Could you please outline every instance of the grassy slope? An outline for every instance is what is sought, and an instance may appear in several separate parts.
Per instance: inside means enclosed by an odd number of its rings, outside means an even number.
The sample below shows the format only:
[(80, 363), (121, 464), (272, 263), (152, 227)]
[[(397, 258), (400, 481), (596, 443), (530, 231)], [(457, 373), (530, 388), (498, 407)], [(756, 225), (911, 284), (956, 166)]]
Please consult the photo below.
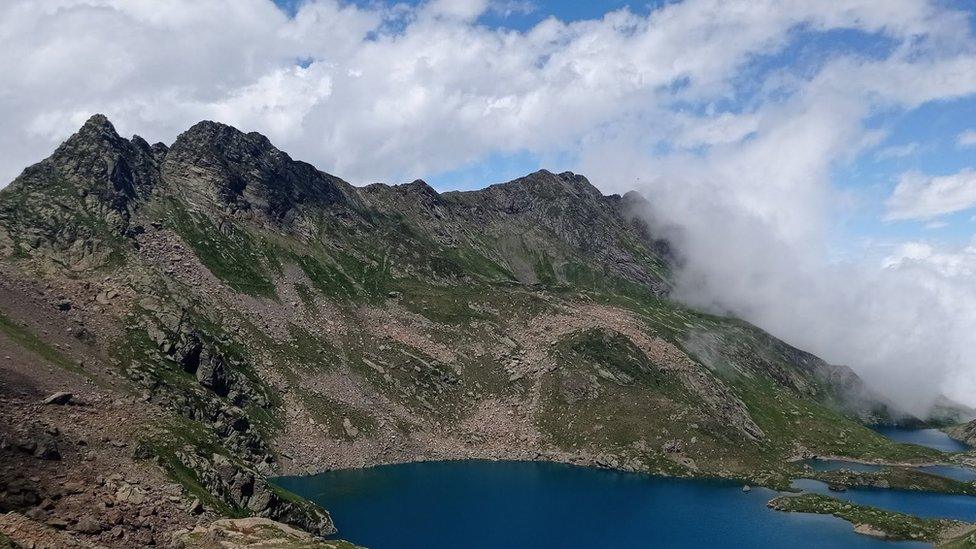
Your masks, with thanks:
[[(631, 454), (649, 465), (674, 471), (673, 463), (663, 459), (657, 450), (667, 439), (694, 440), (692, 455), (704, 470), (748, 470), (777, 466), (794, 452), (796, 442), (817, 453), (899, 461), (935, 459), (939, 453), (908, 445), (895, 444), (818, 400), (783, 387), (767, 377), (720, 370), (714, 373), (730, 385), (768, 436), (761, 444), (739, 444), (736, 434), (671, 418), (695, 410), (694, 397), (675, 380), (641, 370), (612, 355), (628, 351), (626, 339), (610, 338), (582, 353), (571, 342), (561, 342), (554, 358), (565, 367), (545, 385), (545, 410), (537, 421), (555, 444), (566, 449), (610, 449)], [(178, 231), (215, 275), (239, 291), (272, 297), (271, 277), (287, 262), (301, 267), (314, 287), (302, 286), (303, 301), (313, 302), (315, 294), (342, 307), (382, 303), (392, 291), (399, 295), (399, 305), (440, 325), (465, 331), (479, 322), (502, 324), (511, 319), (527, 319), (548, 307), (525, 289), (507, 282), (511, 277), (506, 268), (472, 248), (444, 249), (421, 236), (401, 219), (386, 219), (378, 222), (379, 232), (397, 236), (395, 247), (384, 237), (351, 237), (325, 222), (320, 225), (318, 239), (301, 245), (274, 234), (235, 229), (221, 231), (205, 220), (188, 221), (186, 215), (173, 217)], [(758, 330), (740, 330), (741, 322), (700, 313), (650, 294), (643, 288), (583, 263), (553, 264), (547, 255), (540, 253), (534, 266), (544, 287), (566, 301), (590, 299), (631, 311), (644, 321), (647, 331), (683, 347), (694, 333), (734, 333), (757, 357), (769, 343), (754, 337)], [(473, 361), (461, 364), (463, 383), (447, 390), (408, 371), (393, 369), (387, 373), (396, 379), (392, 386), (362, 360), (383, 361), (383, 353), (360, 334), (339, 342), (340, 351), (377, 389), (421, 414), (436, 412), (438, 419), (460, 419), (468, 405), (463, 394), (477, 382), (488, 394), (505, 392), (505, 377), (488, 375), (484, 365)], [(588, 375), (597, 374), (596, 365), (627, 373), (634, 381), (626, 384), (606, 380), (598, 398), (586, 398), (569, 403), (559, 395)], [(303, 395), (320, 420), (336, 431), (340, 418), (355, 413), (318, 396)], [(637, 440), (648, 441), (655, 451), (632, 452)], [(368, 430), (372, 419), (358, 415), (355, 422)], [(402, 359), (397, 349), (389, 348), (389, 363)], [(412, 265), (410, 275), (393, 270), (401, 265)], [(305, 334), (295, 340), (317, 343), (314, 335)], [(289, 377), (301, 376), (301, 369), (286, 368)], [(451, 345), (450, 329), (439, 334)], [(424, 368), (424, 376), (444, 374)], [(646, 257), (651, 268), (663, 268)], [(777, 368), (796, 368), (785, 362)]]

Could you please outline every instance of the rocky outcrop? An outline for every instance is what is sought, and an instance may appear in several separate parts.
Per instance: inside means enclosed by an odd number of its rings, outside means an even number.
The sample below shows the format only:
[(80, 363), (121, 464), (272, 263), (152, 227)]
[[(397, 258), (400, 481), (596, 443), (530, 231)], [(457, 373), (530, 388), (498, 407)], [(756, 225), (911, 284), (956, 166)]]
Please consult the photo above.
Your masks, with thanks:
[(328, 512), (314, 504), (301, 500), (294, 496), (286, 497), (284, 491), (271, 485), (261, 474), (253, 470), (234, 458), (223, 454), (213, 454), (209, 457), (201, 455), (192, 449), (178, 452), (178, 458), (184, 466), (195, 474), (197, 481), (211, 493), (219, 495), (221, 499), (237, 509), (245, 510), (257, 516), (268, 518), (289, 524), (322, 537), (335, 533), (336, 529)]
[(279, 226), (292, 227), (298, 222), (303, 210), (310, 207), (328, 209), (336, 214), (350, 216), (363, 206), (357, 203), (355, 191), (348, 183), (318, 171), (309, 164), (295, 161), (272, 145), (266, 137), (254, 132), (244, 133), (231, 126), (204, 120), (180, 135), (166, 154), (161, 173), (167, 184), (167, 191), (207, 210), (256, 219)]
[(976, 447), (976, 420), (949, 427), (944, 430), (949, 436), (966, 444), (972, 447)]
[(56, 259), (74, 268), (88, 268), (103, 265), (121, 244), (119, 239), (138, 233), (142, 228), (130, 225), (131, 216), (151, 194), (160, 181), (159, 165), (162, 154), (137, 136), (127, 140), (119, 136), (110, 122), (103, 115), (95, 115), (56, 150), (52, 156), (28, 168), (5, 189), (5, 199), (0, 202), (0, 240), (6, 241), (0, 248), (8, 254), (45, 255), (57, 254)]
[(46, 427), (39, 425), (31, 425), (22, 430), (21, 435), (13, 441), (12, 445), (18, 450), (32, 455), (39, 459), (46, 460), (61, 460), (61, 455), (57, 438), (59, 433), (58, 428)]
[(297, 530), (279, 522), (259, 517), (251, 517), (240, 519), (221, 519), (204, 526), (199, 526), (190, 531), (177, 533), (174, 537), (177, 544), (188, 549), (199, 548), (209, 548), (215, 539), (219, 539), (222, 547), (229, 549), (258, 549), (272, 545), (276, 547), (291, 547), (309, 549), (353, 549), (352, 545), (342, 541), (323, 542), (302, 531)]

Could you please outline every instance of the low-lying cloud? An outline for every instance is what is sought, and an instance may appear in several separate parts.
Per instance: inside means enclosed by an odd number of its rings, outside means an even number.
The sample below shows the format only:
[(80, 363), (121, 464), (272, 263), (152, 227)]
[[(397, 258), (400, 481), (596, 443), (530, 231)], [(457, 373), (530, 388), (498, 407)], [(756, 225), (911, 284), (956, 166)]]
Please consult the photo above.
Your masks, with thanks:
[(686, 302), (718, 313), (732, 313), (748, 320), (796, 346), (811, 351), (832, 363), (850, 365), (872, 386), (883, 391), (906, 410), (922, 416), (942, 393), (962, 403), (974, 404), (976, 349), (972, 344), (976, 326), (976, 243), (956, 250), (942, 250), (922, 242), (909, 242), (898, 247), (880, 261), (831, 261), (823, 243), (802, 245), (778, 239), (766, 221), (743, 213), (722, 198), (711, 200), (686, 189), (659, 189), (684, 185), (672, 181), (649, 185), (645, 191), (653, 198), (649, 219), (678, 246), (682, 261), (675, 296)]

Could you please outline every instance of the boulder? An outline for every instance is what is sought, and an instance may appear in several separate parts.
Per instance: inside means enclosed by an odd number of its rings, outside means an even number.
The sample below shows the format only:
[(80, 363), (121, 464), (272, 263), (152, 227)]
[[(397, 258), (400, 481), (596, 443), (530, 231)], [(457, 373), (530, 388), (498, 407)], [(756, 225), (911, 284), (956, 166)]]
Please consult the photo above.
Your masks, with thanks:
[(146, 500), (146, 495), (144, 491), (137, 486), (127, 484), (123, 484), (117, 491), (115, 496), (118, 501), (122, 503), (127, 503), (133, 505), (142, 505)]
[(60, 460), (61, 456), (58, 445), (57, 440), (54, 435), (48, 432), (35, 429), (28, 436), (17, 443), (17, 448), (25, 452), (30, 453), (39, 459), (48, 460)]
[(99, 533), (105, 530), (105, 525), (90, 515), (81, 516), (76, 523), (69, 528), (71, 530), (79, 533), (91, 535)]
[(194, 331), (180, 333), (178, 340), (172, 346), (172, 358), (188, 373), (195, 374), (200, 364), (201, 356), (204, 347), (199, 335)]
[(200, 357), (198, 369), (196, 371), (196, 378), (201, 385), (213, 391), (221, 396), (226, 396), (229, 391), (229, 381), (228, 374), (224, 359), (219, 355), (210, 354), (205, 348)]
[(197, 515), (203, 513), (204, 509), (203, 505), (198, 498), (194, 498), (190, 504), (187, 508), (187, 512), (192, 515)]
[(44, 399), (43, 403), (47, 405), (65, 405), (69, 403), (73, 398), (73, 394), (69, 392), (62, 391), (58, 391)]
[(359, 429), (355, 427), (347, 417), (343, 419), (342, 423), (345, 433), (351, 438), (356, 438), (360, 433)]
[(668, 440), (662, 447), (663, 451), (668, 454), (683, 453), (683, 446), (680, 440)]

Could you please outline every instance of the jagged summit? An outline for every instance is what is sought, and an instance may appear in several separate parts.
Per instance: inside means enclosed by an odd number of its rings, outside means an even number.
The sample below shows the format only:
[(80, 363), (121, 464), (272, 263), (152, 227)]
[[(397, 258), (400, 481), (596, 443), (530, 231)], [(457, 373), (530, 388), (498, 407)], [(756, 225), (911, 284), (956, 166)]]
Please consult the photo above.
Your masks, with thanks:
[(141, 138), (134, 137), (132, 141), (122, 138), (104, 115), (91, 116), (80, 129), (57, 148), (51, 156), (28, 168), (2, 192), (0, 203), (0, 226), (9, 233), (27, 230), (35, 237), (31, 239), (8, 239), (0, 244), (0, 252), (49, 247), (83, 265), (104, 261), (112, 252), (105, 244), (108, 235), (124, 235), (128, 231), (130, 218), (151, 195), (160, 182), (159, 157)]
[[(179, 135), (171, 146), (151, 145), (136, 135), (130, 141), (119, 136), (105, 115), (92, 115), (79, 131), (64, 142), (52, 156), (26, 172), (11, 188), (14, 194), (29, 183), (31, 190), (20, 193), (24, 202), (58, 203), (63, 194), (89, 197), (80, 208), (39, 206), (51, 218), (50, 232), (60, 232), (80, 209), (92, 216), (99, 231), (123, 236), (130, 228), (130, 220), (137, 211), (178, 208), (223, 224), (242, 221), (289, 233), (313, 233), (326, 227), (372, 231), (398, 218), (438, 246), (468, 246), (498, 266), (493, 275), (528, 282), (567, 279), (566, 265), (595, 261), (602, 268), (661, 292), (666, 291), (665, 258), (634, 253), (639, 247), (623, 244), (627, 239), (640, 239), (657, 251), (644, 232), (628, 229), (632, 218), (581, 175), (540, 170), (522, 178), (472, 191), (439, 193), (423, 180), (395, 186), (376, 184), (360, 188), (291, 158), (258, 132), (245, 133), (229, 125), (209, 120), (198, 122)], [(541, 256), (547, 257), (544, 269), (537, 264)], [(21, 214), (10, 211), (7, 217), (16, 218)]]
[(96, 154), (125, 154), (132, 144), (118, 134), (114, 126), (105, 115), (96, 114), (91, 117), (55, 151), (52, 157), (70, 161), (84, 161), (86, 156), (90, 157)]
[(81, 127), (78, 132), (80, 134), (109, 134), (117, 136), (114, 126), (104, 114), (96, 113), (89, 117)]
[[(117, 169), (130, 172), (138, 164), (139, 170), (166, 174), (171, 192), (196, 196), (200, 199), (246, 209), (256, 206), (258, 210), (280, 219), (299, 201), (349, 202), (354, 209), (362, 207), (351, 185), (308, 164), (294, 160), (259, 132), (244, 132), (232, 126), (209, 120), (200, 121), (178, 135), (170, 147), (162, 143), (150, 144), (137, 134), (128, 140), (119, 135), (111, 121), (104, 114), (94, 114), (58, 148), (43, 168), (54, 168), (64, 172), (88, 171), (88, 176), (104, 179), (114, 177), (111, 173), (100, 175), (94, 172)], [(583, 176), (568, 172), (558, 174), (542, 169), (517, 179), (470, 191), (452, 191), (444, 195), (495, 196), (494, 200), (509, 201), (520, 194), (540, 198), (604, 198), (599, 190)], [(373, 184), (362, 189), (368, 194), (388, 187), (426, 201), (439, 201), (442, 195), (421, 179), (402, 185)], [(140, 195), (151, 189), (152, 181), (141, 185), (119, 184), (124, 195)], [(208, 183), (210, 188), (201, 187), (199, 183)], [(14, 181), (15, 188), (23, 176)], [(145, 187), (137, 192), (136, 186)]]
[(230, 154), (251, 154), (270, 153), (288, 156), (274, 147), (266, 136), (257, 132), (250, 132), (246, 133), (232, 126), (225, 124), (208, 120), (204, 120), (195, 124), (185, 131), (179, 134), (172, 146), (173, 149), (225, 149)]

